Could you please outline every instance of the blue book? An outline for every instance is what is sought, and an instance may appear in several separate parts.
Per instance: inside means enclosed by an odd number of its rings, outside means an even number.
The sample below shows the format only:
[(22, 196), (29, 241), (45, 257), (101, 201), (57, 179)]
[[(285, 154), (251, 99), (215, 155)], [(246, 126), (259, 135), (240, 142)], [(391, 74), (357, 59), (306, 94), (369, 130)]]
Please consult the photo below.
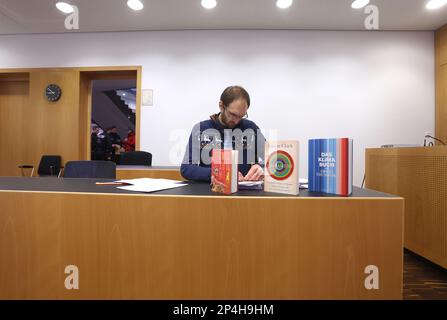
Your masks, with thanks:
[(309, 157), (308, 166), (309, 191), (326, 193), (347, 196), (352, 193), (352, 167), (353, 143), (352, 139), (346, 138), (341, 138), (337, 139), (313, 139), (309, 140)]

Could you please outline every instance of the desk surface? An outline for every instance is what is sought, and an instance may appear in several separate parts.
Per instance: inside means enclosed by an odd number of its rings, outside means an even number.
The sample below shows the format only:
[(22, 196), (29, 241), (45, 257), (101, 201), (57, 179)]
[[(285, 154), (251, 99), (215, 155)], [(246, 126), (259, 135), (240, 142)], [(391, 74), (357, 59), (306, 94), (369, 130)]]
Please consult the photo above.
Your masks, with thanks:
[(118, 170), (171, 170), (180, 171), (180, 167), (176, 166), (149, 166), (131, 165), (117, 165), (116, 168)]
[[(185, 196), (217, 196), (228, 197), (228, 196), (212, 192), (211, 193), (209, 184), (205, 183), (188, 182), (188, 185), (183, 187), (149, 193), (136, 192), (119, 189), (115, 186), (94, 185), (97, 181), (115, 181), (106, 179), (81, 179), (59, 178), (36, 178), (14, 177), (0, 177), (0, 191), (30, 191), (59, 192), (76, 193), (80, 192), (95, 193), (124, 194), (170, 195)], [(321, 193), (310, 192), (305, 189), (300, 189), (300, 196), (293, 196), (266, 192), (262, 191), (242, 190), (232, 195), (233, 196), (280, 197), (298, 198), (307, 197), (324, 197), (337, 198), (340, 196)], [(383, 198), (396, 197), (392, 195), (358, 187), (353, 187), (353, 193), (349, 198)]]

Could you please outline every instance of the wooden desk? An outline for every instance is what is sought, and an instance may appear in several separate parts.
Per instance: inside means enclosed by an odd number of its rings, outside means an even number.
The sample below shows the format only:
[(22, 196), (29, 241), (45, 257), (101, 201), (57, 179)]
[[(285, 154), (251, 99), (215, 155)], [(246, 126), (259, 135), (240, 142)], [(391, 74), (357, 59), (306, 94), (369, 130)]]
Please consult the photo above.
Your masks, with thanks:
[(124, 179), (147, 178), (161, 178), (177, 180), (186, 180), (181, 176), (179, 167), (163, 166), (122, 166), (118, 165), (116, 173), (117, 173), (117, 179)]
[(366, 149), (366, 186), (371, 189), (396, 194), (405, 198), (405, 219), (404, 243), (405, 247), (447, 269), (447, 147), (438, 147), (392, 148)]
[[(95, 180), (85, 179), (28, 178), (0, 178), (0, 299), (402, 299), (402, 261), (403, 199), (371, 191), (355, 188), (353, 197), (317, 197), (305, 191), (299, 196), (277, 196), (265, 192), (244, 191), (232, 196), (211, 195), (207, 184), (193, 184), (186, 187), (149, 194), (141, 194), (123, 191), (111, 186), (95, 186)], [(366, 276), (364, 268), (369, 265), (379, 266), (380, 290), (366, 290), (364, 284)], [(66, 265), (76, 265), (79, 269), (79, 290), (65, 290)]]

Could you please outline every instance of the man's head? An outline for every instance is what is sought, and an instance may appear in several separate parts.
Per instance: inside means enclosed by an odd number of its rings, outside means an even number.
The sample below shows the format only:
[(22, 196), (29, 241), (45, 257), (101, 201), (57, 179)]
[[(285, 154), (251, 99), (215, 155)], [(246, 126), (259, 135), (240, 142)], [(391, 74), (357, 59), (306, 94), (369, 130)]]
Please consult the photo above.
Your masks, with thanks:
[(221, 119), (224, 124), (229, 128), (234, 128), (243, 118), (247, 117), (247, 112), (250, 105), (250, 97), (247, 91), (243, 87), (239, 86), (230, 86), (225, 89), (221, 95), (220, 99), (219, 106), (221, 113)]

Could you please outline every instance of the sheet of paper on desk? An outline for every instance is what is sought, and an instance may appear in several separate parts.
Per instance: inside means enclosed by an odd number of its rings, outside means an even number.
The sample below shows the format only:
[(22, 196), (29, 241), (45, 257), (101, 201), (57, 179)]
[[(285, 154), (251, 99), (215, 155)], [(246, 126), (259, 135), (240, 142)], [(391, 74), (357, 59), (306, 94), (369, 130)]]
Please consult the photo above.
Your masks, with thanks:
[(170, 183), (181, 183), (184, 181), (167, 179), (158, 178), (160, 179), (150, 178), (139, 178), (135, 179), (128, 179), (115, 181), (118, 182), (125, 183), (133, 185), (147, 184), (156, 182), (165, 183), (163, 182)]
[(241, 190), (262, 190), (263, 188), (264, 181), (241, 181), (239, 182), (238, 183), (238, 188)]
[(302, 189), (308, 189), (308, 179), (304, 178), (299, 178), (299, 188)]
[(132, 184), (129, 186), (117, 187), (120, 189), (132, 191), (145, 192), (152, 192), (169, 189), (185, 186), (188, 184), (182, 182), (182, 181), (166, 179), (141, 178), (141, 179), (118, 180), (121, 182)]

